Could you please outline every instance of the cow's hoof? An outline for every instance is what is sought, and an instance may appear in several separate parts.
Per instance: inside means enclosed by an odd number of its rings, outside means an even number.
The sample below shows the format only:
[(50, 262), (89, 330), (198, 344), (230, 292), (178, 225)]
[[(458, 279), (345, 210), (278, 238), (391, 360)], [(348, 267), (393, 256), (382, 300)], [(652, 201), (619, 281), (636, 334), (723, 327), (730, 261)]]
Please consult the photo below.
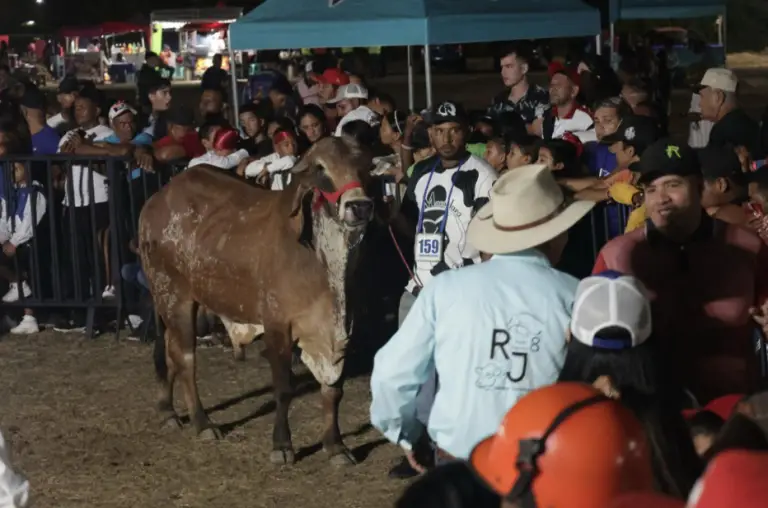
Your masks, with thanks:
[(337, 467), (347, 467), (357, 465), (357, 461), (353, 455), (349, 450), (346, 449), (330, 457), (330, 462), (332, 466)]
[(216, 427), (210, 427), (202, 430), (198, 435), (201, 440), (210, 441), (214, 441), (222, 439), (222, 434), (220, 430)]
[(270, 454), (270, 462), (275, 465), (293, 465), (295, 462), (295, 455), (293, 450), (273, 450)]
[(233, 356), (235, 361), (242, 362), (246, 359), (244, 347), (240, 346), (238, 347), (233, 348)]
[(167, 417), (162, 421), (161, 426), (162, 429), (170, 431), (182, 429), (183, 425), (179, 417), (175, 415), (172, 415)]

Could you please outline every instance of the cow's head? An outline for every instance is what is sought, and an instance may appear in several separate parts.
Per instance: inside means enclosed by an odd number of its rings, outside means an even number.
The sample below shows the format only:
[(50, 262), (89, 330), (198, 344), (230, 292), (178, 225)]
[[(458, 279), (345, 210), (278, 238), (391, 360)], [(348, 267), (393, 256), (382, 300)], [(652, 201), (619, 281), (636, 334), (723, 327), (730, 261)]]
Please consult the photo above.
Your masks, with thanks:
[(292, 170), (293, 175), (300, 183), (296, 203), (301, 202), (304, 193), (311, 188), (314, 193), (313, 207), (317, 209), (325, 207), (333, 218), (349, 229), (364, 229), (373, 216), (373, 202), (365, 193), (361, 179), (361, 175), (367, 174), (372, 162), (371, 155), (350, 138), (329, 137), (318, 141)]

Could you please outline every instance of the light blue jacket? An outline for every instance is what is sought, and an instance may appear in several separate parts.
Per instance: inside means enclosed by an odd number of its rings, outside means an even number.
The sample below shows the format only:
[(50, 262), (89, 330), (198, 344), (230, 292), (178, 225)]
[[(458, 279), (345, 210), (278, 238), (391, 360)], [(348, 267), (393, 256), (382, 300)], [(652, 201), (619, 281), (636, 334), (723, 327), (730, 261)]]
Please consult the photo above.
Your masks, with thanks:
[(418, 389), (428, 379), (431, 369), (436, 368), (440, 384), (428, 423), (428, 433), (441, 449), (458, 458), (466, 459), (476, 443), (496, 431), (504, 415), (522, 396), (535, 389), (555, 382), (563, 365), (571, 310), (578, 282), (576, 278), (554, 269), (541, 251), (530, 249), (516, 254), (496, 256), (484, 263), (446, 272), (437, 277), (422, 290), (400, 329), (376, 355), (371, 381), (372, 401), (370, 422), (390, 440), (408, 450), (418, 439), (423, 427), (415, 418), (415, 400)]

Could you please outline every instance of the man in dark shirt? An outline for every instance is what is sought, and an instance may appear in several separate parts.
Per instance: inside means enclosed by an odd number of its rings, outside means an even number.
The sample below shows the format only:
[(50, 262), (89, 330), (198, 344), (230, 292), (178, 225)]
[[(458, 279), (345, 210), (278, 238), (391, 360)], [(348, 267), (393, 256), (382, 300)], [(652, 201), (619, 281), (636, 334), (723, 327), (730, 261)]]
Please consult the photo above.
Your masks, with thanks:
[(166, 80), (170, 81), (172, 70), (161, 61), (157, 54), (151, 52), (147, 52), (145, 58), (145, 63), (138, 72), (137, 80), (138, 95), (141, 107), (149, 111), (150, 105), (148, 97), (150, 87), (157, 82)]
[(530, 58), (525, 51), (517, 47), (510, 47), (501, 58), (501, 74), (505, 87), (504, 91), (495, 97), (492, 105), (489, 109), (489, 114), (495, 117), (504, 112), (513, 111), (519, 113), (529, 128), (529, 134), (537, 134), (532, 130), (532, 125), (535, 120), (543, 117), (545, 112), (550, 108), (549, 91), (537, 85), (530, 85), (527, 76)]
[(206, 70), (202, 77), (201, 83), (201, 87), (205, 90), (215, 89), (226, 90), (228, 85), (229, 77), (228, 73), (222, 69), (222, 54), (216, 54), (213, 58), (211, 67)]
[(705, 74), (698, 88), (701, 99), (701, 118), (714, 122), (709, 139), (709, 146), (745, 146), (753, 160), (763, 158), (764, 154), (760, 144), (760, 128), (758, 122), (750, 117), (738, 105), (736, 95), (738, 80), (732, 71), (722, 68), (710, 68)]
[(242, 139), (238, 147), (247, 150), (250, 156), (260, 158), (267, 156), (273, 152), (273, 145), (266, 133), (271, 114), (269, 103), (262, 103), (258, 104), (247, 104), (240, 108), (239, 117), (241, 126), (246, 138)]

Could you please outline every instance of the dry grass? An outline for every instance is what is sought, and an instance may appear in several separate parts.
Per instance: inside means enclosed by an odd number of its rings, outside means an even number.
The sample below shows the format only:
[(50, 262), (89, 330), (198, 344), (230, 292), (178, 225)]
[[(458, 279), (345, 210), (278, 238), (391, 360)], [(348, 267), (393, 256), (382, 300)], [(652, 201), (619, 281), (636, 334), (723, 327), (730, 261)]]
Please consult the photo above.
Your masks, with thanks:
[(367, 376), (348, 381), (341, 411), (341, 427), (347, 444), (363, 463), (353, 468), (338, 470), (328, 465), (318, 443), (321, 430), (321, 411), (317, 385), (302, 374), (290, 418), (299, 462), (291, 468), (273, 467), (269, 462), (273, 411), (270, 371), (252, 345), (246, 363), (236, 363), (220, 349), (199, 350), (199, 375), (202, 402), (213, 410), (212, 419), (232, 429), (221, 442), (201, 442), (188, 430), (163, 430), (153, 409), (154, 388), (150, 346), (116, 342), (108, 335), (92, 341), (79, 337), (46, 332), (30, 338), (5, 337), (0, 342), (0, 425), (12, 445), (16, 464), (30, 478), (36, 507), (79, 508), (127, 507), (244, 508), (284, 506), (366, 508), (391, 506), (405, 484), (387, 479), (386, 470), (398, 456), (396, 448), (382, 443), (381, 436), (368, 425), (369, 393)]

